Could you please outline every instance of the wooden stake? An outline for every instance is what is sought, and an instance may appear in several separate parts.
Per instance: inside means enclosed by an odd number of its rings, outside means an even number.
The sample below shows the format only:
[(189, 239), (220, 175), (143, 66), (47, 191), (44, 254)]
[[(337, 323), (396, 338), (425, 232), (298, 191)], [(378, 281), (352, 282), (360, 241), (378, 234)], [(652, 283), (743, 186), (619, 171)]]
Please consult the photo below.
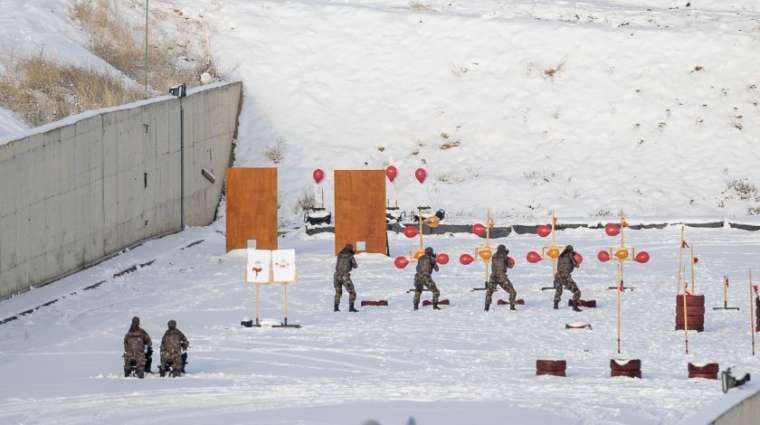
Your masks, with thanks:
[(690, 246), (690, 251), (691, 273), (691, 290), (692, 294), (695, 294), (695, 270), (694, 257), (694, 253), (693, 246)]
[(288, 283), (284, 281), (283, 286), (283, 305), (284, 319), (283, 324), (287, 325), (288, 313)]
[(256, 289), (256, 326), (260, 326), (260, 284), (261, 283), (257, 282), (255, 283)]
[(683, 254), (684, 236), (684, 227), (682, 224), (679, 246), (678, 264), (677, 275), (677, 295), (681, 292), (683, 286), (682, 285), (683, 278), (682, 271), (682, 258)]
[(725, 274), (724, 276), (723, 288), (724, 302), (724, 308), (727, 308), (727, 295), (728, 287), (729, 283), (728, 278)]
[(685, 349), (685, 353), (689, 355), (688, 326), (688, 308), (687, 297), (688, 295), (686, 290), (684, 287), (684, 292), (682, 296), (683, 298), (683, 325), (684, 331)]
[(325, 208), (324, 193), (324, 188), (320, 186), (321, 190), (321, 204), (322, 208)]
[(622, 262), (619, 262), (618, 267), (617, 273), (618, 281), (617, 296), (616, 301), (617, 315), (616, 319), (617, 321), (616, 325), (617, 339), (617, 353), (621, 355), (621, 322), (622, 316), (621, 307), (621, 286), (623, 285), (622, 274)]
[(755, 317), (753, 297), (752, 278), (751, 269), (749, 272), (749, 278), (748, 282), (749, 290), (750, 315), (750, 328), (752, 339), (752, 354), (754, 357), (756, 351), (755, 330)]

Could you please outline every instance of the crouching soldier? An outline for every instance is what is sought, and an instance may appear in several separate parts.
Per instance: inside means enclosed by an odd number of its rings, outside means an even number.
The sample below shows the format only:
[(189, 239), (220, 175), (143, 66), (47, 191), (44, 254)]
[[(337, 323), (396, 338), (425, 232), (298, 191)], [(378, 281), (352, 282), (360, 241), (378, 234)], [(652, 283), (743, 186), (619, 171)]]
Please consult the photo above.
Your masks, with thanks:
[(171, 371), (171, 376), (180, 376), (185, 373), (185, 366), (187, 359), (187, 355), (186, 351), (189, 346), (189, 342), (183, 333), (178, 328), (175, 320), (168, 321), (168, 329), (163, 336), (160, 349), (161, 357), (161, 364), (159, 367), (160, 376), (164, 376), (169, 371)]
[(414, 310), (418, 310), (421, 294), (424, 288), (432, 292), (433, 309), (440, 310), (438, 306), (439, 297), (440, 293), (436, 285), (431, 276), (432, 272), (439, 270), (436, 260), (435, 254), (432, 247), (425, 248), (424, 254), (418, 260), (414, 283)]
[(489, 311), (492, 300), (492, 295), (497, 289), (497, 285), (502, 287), (505, 291), (509, 293), (510, 306), (510, 310), (515, 310), (516, 292), (511, 282), (507, 276), (507, 272), (509, 265), (508, 251), (504, 245), (499, 245), (496, 252), (491, 259), (491, 275), (486, 289), (485, 304), (485, 311)]
[(571, 276), (574, 269), (578, 267), (575, 257), (575, 252), (572, 246), (568, 245), (559, 256), (558, 260), (557, 271), (554, 278), (555, 295), (554, 298), (554, 309), (558, 309), (559, 304), (563, 292), (563, 288), (570, 290), (573, 294), (573, 311), (581, 311), (577, 305), (581, 297), (581, 292)]
[(349, 312), (358, 312), (355, 308), (356, 293), (350, 274), (353, 269), (358, 268), (354, 255), (354, 251), (351, 244), (347, 244), (339, 253), (337, 257), (336, 268), (334, 276), (334, 286), (335, 290), (334, 305), (334, 311), (337, 312), (339, 311), (340, 300), (342, 296), (343, 286), (349, 293)]
[(144, 372), (150, 372), (150, 366), (146, 364), (148, 353), (152, 353), (152, 342), (147, 332), (140, 328), (140, 321), (139, 317), (133, 317), (130, 327), (123, 340), (124, 348), (124, 371), (125, 377), (129, 377), (133, 372), (140, 378), (144, 378)]

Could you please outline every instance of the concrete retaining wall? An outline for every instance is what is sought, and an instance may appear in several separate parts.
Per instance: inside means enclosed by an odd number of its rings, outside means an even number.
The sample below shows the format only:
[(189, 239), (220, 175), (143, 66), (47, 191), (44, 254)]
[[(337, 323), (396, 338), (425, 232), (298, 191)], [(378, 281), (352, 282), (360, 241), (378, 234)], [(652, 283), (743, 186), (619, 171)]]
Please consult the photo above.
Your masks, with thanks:
[[(46, 283), (82, 269), (144, 239), (181, 230), (182, 225), (207, 225), (214, 219), (222, 190), (225, 168), (229, 166), (242, 92), (242, 83), (230, 83), (190, 91), (185, 99), (166, 97), (112, 109), (91, 112), (42, 128), (39, 132), (0, 146), (0, 299)], [(184, 113), (183, 150), (180, 141), (180, 110)], [(217, 176), (213, 184), (202, 175), (202, 168)]]

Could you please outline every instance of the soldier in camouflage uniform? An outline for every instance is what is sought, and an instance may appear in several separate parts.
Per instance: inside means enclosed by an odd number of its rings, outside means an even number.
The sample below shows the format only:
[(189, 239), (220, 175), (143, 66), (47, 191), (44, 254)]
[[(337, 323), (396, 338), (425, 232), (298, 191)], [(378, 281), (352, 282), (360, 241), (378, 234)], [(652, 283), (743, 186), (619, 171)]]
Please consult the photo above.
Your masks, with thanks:
[(577, 304), (581, 297), (581, 292), (571, 276), (574, 269), (578, 267), (575, 257), (575, 252), (572, 246), (568, 245), (559, 256), (557, 270), (554, 279), (555, 294), (554, 299), (554, 309), (557, 309), (563, 292), (563, 287), (569, 289), (573, 294), (573, 311), (581, 311)]
[(335, 290), (334, 307), (335, 312), (339, 311), (340, 300), (342, 295), (342, 290), (344, 286), (349, 293), (349, 312), (358, 312), (355, 308), (356, 292), (350, 274), (353, 269), (358, 268), (354, 255), (354, 251), (351, 244), (347, 244), (339, 253), (337, 257), (336, 268), (334, 276), (334, 286)]
[(124, 367), (125, 377), (128, 377), (131, 373), (134, 364), (136, 374), (140, 378), (144, 378), (146, 359), (146, 348), (150, 351), (152, 342), (147, 332), (140, 328), (140, 321), (139, 317), (133, 317), (129, 330), (123, 339), (124, 349)]
[(417, 264), (414, 284), (415, 288), (414, 295), (414, 310), (418, 310), (421, 294), (423, 290), (423, 287), (432, 292), (433, 309), (440, 310), (438, 303), (440, 293), (435, 283), (432, 279), (431, 275), (433, 271), (438, 271), (439, 268), (436, 262), (436, 257), (432, 248), (425, 248), (424, 255), (420, 257)]
[(496, 252), (491, 259), (491, 275), (486, 289), (485, 304), (485, 311), (489, 311), (492, 300), (492, 295), (497, 289), (497, 285), (501, 287), (510, 294), (510, 310), (515, 310), (516, 292), (511, 282), (507, 276), (508, 264), (509, 259), (508, 254), (509, 252), (504, 245), (499, 245)]
[(159, 368), (160, 375), (164, 376), (171, 366), (172, 376), (179, 376), (185, 372), (186, 352), (189, 346), (189, 342), (183, 333), (178, 328), (175, 320), (168, 321), (168, 329), (163, 336), (160, 349), (161, 359), (161, 364)]

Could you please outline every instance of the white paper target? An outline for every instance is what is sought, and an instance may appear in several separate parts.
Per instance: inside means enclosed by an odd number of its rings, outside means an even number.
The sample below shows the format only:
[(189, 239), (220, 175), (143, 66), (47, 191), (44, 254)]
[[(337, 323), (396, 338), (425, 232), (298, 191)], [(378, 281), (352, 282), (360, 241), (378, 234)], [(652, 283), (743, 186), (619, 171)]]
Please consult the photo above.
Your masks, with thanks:
[(257, 283), (271, 283), (271, 277), (272, 251), (266, 250), (248, 250), (247, 276), (248, 282)]
[(295, 250), (291, 249), (279, 250), (272, 251), (272, 260), (273, 282), (295, 282), (296, 278)]

